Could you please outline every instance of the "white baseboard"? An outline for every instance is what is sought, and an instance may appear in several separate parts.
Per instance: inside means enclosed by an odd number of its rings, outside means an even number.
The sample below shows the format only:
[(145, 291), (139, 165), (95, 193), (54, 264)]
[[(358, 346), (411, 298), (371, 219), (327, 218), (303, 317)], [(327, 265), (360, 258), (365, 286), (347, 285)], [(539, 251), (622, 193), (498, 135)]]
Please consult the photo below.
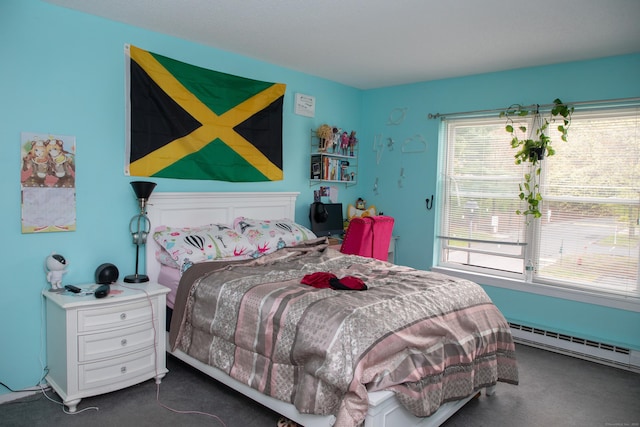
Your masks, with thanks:
[(0, 395), (0, 404), (10, 402), (18, 399), (36, 394), (42, 392), (42, 390), (50, 390), (50, 386), (44, 386), (43, 388), (37, 387), (32, 388), (14, 392), (12, 392)]

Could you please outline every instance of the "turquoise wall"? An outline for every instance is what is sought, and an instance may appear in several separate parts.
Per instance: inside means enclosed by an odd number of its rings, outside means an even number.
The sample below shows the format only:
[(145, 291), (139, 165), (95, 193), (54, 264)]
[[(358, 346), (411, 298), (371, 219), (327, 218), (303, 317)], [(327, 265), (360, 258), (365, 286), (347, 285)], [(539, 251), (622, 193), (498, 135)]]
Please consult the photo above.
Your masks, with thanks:
[(573, 301), (525, 292), (491, 286), (484, 286), (489, 296), (500, 309), (508, 320), (517, 324), (525, 325), (577, 337), (633, 349), (640, 350), (640, 313), (627, 310), (621, 310), (594, 304)]
[[(435, 257), (436, 208), (430, 211), (426, 209), (425, 199), (435, 193), (438, 176), (438, 135), (440, 120), (427, 120), (428, 113), (446, 113), (505, 108), (513, 103), (530, 104), (550, 104), (556, 97), (568, 102), (640, 97), (640, 54), (478, 75), (461, 78), (427, 82), (366, 91), (363, 96), (363, 138), (368, 141), (381, 134), (396, 140), (393, 151), (384, 150), (379, 162), (373, 149), (361, 151), (362, 164), (378, 164), (377, 169), (368, 169), (359, 175), (366, 184), (362, 189), (363, 196), (375, 201), (397, 219), (393, 232), (399, 236), (397, 258), (400, 263), (423, 269), (432, 268)], [(494, 301), (509, 320), (554, 331), (640, 350), (640, 316), (637, 300), (635, 311), (617, 309), (597, 304), (576, 301), (497, 287), (481, 282)], [(404, 155), (399, 148), (402, 142), (416, 135), (422, 135), (427, 142), (427, 152)], [(389, 116), (398, 117), (397, 109), (405, 109), (404, 122), (389, 126)], [(382, 176), (378, 197), (373, 195), (372, 187), (376, 175)], [(402, 166), (406, 177), (401, 189), (397, 182)]]
[[(130, 44), (195, 65), (250, 78), (287, 84), (284, 107), (284, 181), (265, 183), (236, 183), (159, 179), (156, 191), (300, 191), (296, 212), (297, 221), (306, 223), (313, 190), (308, 181), (309, 130), (325, 122), (358, 131), (360, 154), (358, 186), (340, 189), (340, 201), (346, 204), (361, 196), (386, 214), (396, 217), (397, 262), (425, 269), (432, 266), (435, 210), (427, 211), (423, 200), (435, 193), (437, 173), (437, 149), (438, 121), (425, 119), (428, 113), (497, 108), (513, 103), (548, 103), (556, 97), (571, 101), (640, 96), (640, 55), (636, 55), (363, 91), (242, 56), (32, 0), (3, 0), (0, 4), (0, 70), (0, 139), (7, 150), (0, 158), (0, 187), (3, 203), (0, 219), (5, 228), (0, 266), (5, 275), (0, 302), (0, 340), (0, 381), (17, 390), (38, 383), (46, 359), (43, 344), (44, 326), (41, 290), (47, 288), (43, 266), (44, 259), (52, 250), (63, 254), (70, 262), (64, 283), (91, 282), (96, 265), (106, 262), (116, 263), (123, 275), (134, 272), (134, 248), (129, 241), (128, 222), (137, 207), (128, 182), (134, 179), (123, 175), (124, 141), (124, 43)], [(77, 151), (77, 231), (68, 233), (26, 234), (20, 233), (20, 132), (50, 133), (76, 136)], [(640, 349), (640, 336), (624, 324), (640, 329), (640, 317), (637, 313), (495, 288), (486, 288), (507, 317), (559, 329), (572, 334), (625, 345)], [(293, 114), (293, 99), (296, 92), (316, 96), (316, 118), (307, 118)], [(427, 140), (427, 149), (421, 153), (401, 154), (402, 141), (419, 133)], [(394, 150), (377, 155), (372, 146), (376, 135), (395, 138)], [(385, 124), (395, 108), (406, 108), (405, 120), (396, 126)], [(406, 172), (402, 188), (397, 184), (402, 166)], [(546, 314), (536, 307), (541, 304), (551, 307), (552, 315)], [(378, 177), (378, 194), (372, 190)]]
[[(199, 66), (245, 77), (286, 84), (283, 120), (284, 180), (270, 183), (228, 183), (224, 182), (157, 179), (156, 191), (294, 191), (301, 193), (296, 206), (296, 219), (308, 225), (308, 207), (313, 199), (313, 188), (309, 184), (310, 130), (325, 122), (356, 130), (360, 128), (361, 91), (332, 82), (230, 53), (59, 7), (37, 0), (3, 0), (0, 4), (0, 55), (2, 75), (0, 82), (0, 141), (7, 150), (0, 158), (0, 175), (2, 200), (1, 223), (4, 227), (1, 267), (4, 274), (0, 306), (0, 343), (0, 381), (15, 389), (36, 385), (41, 375), (40, 356), (45, 359), (41, 333), (42, 323), (41, 290), (48, 287), (43, 266), (44, 258), (53, 251), (63, 254), (69, 261), (68, 273), (64, 277), (64, 283), (76, 284), (92, 281), (95, 268), (103, 262), (112, 262), (118, 266), (122, 276), (133, 273), (135, 253), (128, 230), (129, 219), (136, 213), (136, 203), (129, 182), (138, 178), (124, 177), (124, 44), (129, 43), (144, 49)], [(68, 233), (21, 234), (20, 181), (20, 132), (50, 133), (75, 136), (77, 148), (77, 231)], [(309, 118), (293, 114), (294, 95), (298, 92), (316, 96), (316, 117)], [(356, 189), (341, 187), (340, 201), (349, 201), (357, 197)], [(0, 394), (7, 392), (0, 386)]]
[[(596, 60), (478, 75), (461, 78), (426, 82), (366, 91), (363, 95), (363, 126), (362, 137), (367, 143), (360, 156), (362, 163), (377, 164), (377, 168), (369, 168), (360, 173), (363, 194), (399, 219), (394, 229), (400, 237), (398, 253), (404, 264), (420, 268), (431, 268), (434, 257), (434, 230), (436, 209), (426, 210), (425, 199), (435, 193), (438, 170), (438, 135), (440, 120), (427, 119), (428, 113), (449, 113), (504, 108), (512, 104), (551, 104), (556, 97), (566, 102), (600, 100), (640, 96), (640, 54)], [(421, 134), (427, 142), (427, 150), (421, 153), (403, 154), (400, 148), (403, 141)], [(378, 135), (383, 135), (384, 144), (390, 136), (396, 141), (393, 151), (384, 150), (378, 164), (372, 141)], [(405, 109), (405, 120), (397, 125), (387, 125), (390, 116), (398, 117), (397, 109)], [(377, 175), (384, 176), (379, 185), (379, 196), (375, 196), (372, 189)], [(406, 177), (402, 189), (397, 184), (402, 166)]]

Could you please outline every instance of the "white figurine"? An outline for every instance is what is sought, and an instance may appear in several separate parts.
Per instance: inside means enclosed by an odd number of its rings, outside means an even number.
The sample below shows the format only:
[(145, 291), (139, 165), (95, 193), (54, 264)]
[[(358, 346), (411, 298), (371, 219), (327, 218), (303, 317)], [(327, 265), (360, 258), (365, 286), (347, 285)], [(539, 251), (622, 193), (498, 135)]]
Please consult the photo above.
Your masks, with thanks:
[(51, 285), (52, 287), (51, 291), (63, 290), (62, 279), (63, 275), (66, 273), (67, 261), (63, 256), (58, 254), (53, 253), (47, 257), (45, 263), (46, 276), (47, 280)]

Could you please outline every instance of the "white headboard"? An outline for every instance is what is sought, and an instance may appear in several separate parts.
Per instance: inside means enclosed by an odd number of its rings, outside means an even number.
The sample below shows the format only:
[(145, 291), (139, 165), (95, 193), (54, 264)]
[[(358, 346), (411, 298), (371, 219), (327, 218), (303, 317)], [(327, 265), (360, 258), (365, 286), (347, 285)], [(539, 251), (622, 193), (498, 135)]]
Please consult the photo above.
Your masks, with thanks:
[[(226, 192), (219, 193), (209, 192), (186, 192), (182, 193), (170, 192), (158, 192), (151, 195), (147, 207), (147, 214), (150, 220), (152, 233), (156, 226), (163, 225), (177, 227), (196, 226), (213, 223), (224, 224), (232, 224), (234, 219), (240, 216), (258, 219), (277, 219), (286, 218), (295, 220), (295, 205), (298, 192)], [(145, 247), (146, 273), (152, 282), (157, 280), (160, 267), (155, 255), (158, 246), (150, 234)]]

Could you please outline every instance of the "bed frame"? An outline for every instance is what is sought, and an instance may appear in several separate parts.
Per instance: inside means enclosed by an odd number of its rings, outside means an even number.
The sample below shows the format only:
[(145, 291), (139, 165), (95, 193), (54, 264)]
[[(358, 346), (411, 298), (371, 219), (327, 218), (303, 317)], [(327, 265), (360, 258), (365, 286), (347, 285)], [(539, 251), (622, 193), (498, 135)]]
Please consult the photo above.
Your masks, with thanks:
[[(211, 223), (231, 224), (236, 217), (241, 216), (260, 219), (275, 219), (286, 218), (295, 219), (295, 205), (298, 192), (268, 192), (256, 193), (252, 192), (198, 193), (166, 193), (156, 192), (150, 197), (148, 205), (148, 215), (153, 228), (160, 225), (180, 227), (201, 225)], [(464, 399), (443, 405), (436, 413), (428, 417), (415, 417), (399, 404), (393, 392), (387, 391), (369, 392), (369, 410), (364, 423), (364, 427), (383, 427), (406, 426), (435, 427), (440, 425), (479, 393), (473, 394)], [(250, 387), (230, 377), (220, 370), (205, 364), (179, 350), (168, 353), (259, 403), (305, 427), (332, 427), (336, 417), (305, 414), (299, 413), (293, 405), (265, 395)], [(146, 273), (153, 282), (157, 279), (160, 268), (155, 256), (157, 245), (150, 238), (145, 247), (146, 261)], [(495, 387), (485, 389), (487, 395), (492, 395)]]

